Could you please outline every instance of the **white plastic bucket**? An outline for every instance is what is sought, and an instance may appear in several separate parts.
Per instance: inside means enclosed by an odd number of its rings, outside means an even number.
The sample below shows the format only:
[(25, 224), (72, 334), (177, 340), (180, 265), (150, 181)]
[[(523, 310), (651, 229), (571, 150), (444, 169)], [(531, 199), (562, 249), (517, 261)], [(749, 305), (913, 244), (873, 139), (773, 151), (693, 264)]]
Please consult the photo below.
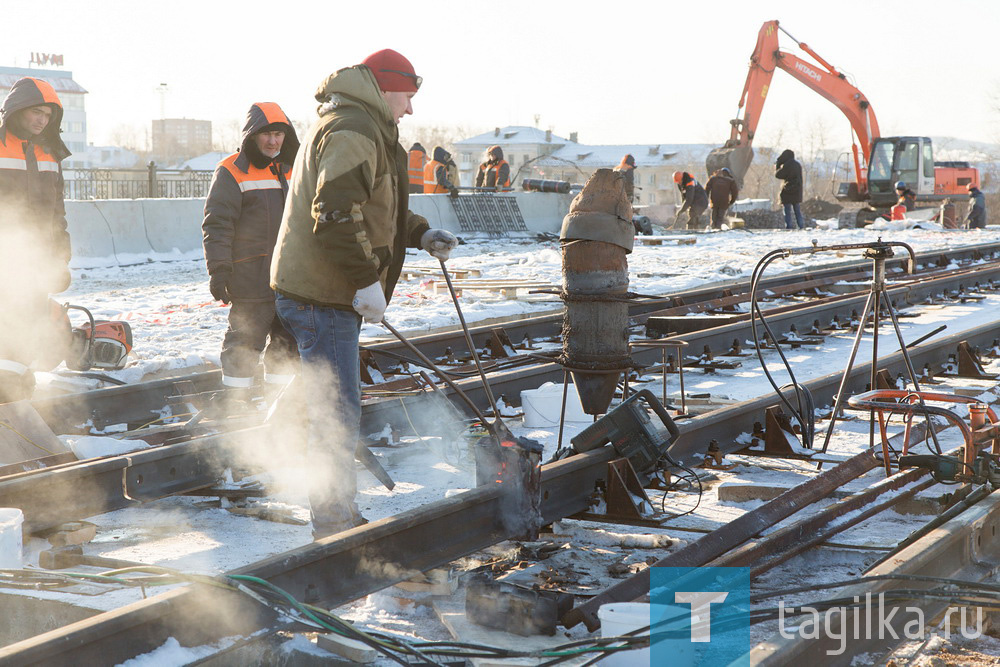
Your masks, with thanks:
[(22, 565), (22, 534), (23, 514), (21, 510), (16, 508), (0, 508), (0, 569), (20, 569)]
[[(521, 398), (524, 415), (524, 426), (532, 428), (542, 428), (555, 427), (559, 425), (563, 388), (563, 384), (557, 384), (548, 382), (536, 389), (521, 391)], [(584, 412), (576, 387), (571, 382), (567, 392), (566, 411), (566, 421), (587, 423), (592, 421), (592, 417)]]
[[(663, 614), (666, 607), (662, 605), (652, 605), (648, 603), (622, 602), (601, 605), (598, 610), (598, 615), (601, 625), (601, 637), (615, 637), (624, 635), (635, 630), (649, 626), (651, 609), (659, 615)], [(650, 647), (613, 653), (599, 663), (610, 667), (647, 667), (651, 664)], [(649, 635), (648, 630), (639, 635)]]

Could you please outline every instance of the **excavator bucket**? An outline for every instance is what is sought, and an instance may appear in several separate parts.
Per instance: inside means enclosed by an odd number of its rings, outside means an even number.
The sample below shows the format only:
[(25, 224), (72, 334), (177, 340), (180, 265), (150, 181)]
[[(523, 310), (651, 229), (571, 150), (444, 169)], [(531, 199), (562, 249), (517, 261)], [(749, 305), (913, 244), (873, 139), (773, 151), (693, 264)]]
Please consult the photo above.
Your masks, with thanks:
[(754, 153), (752, 147), (743, 146), (728, 147), (724, 146), (712, 150), (706, 158), (706, 168), (709, 176), (721, 168), (727, 167), (735, 178), (738, 185), (742, 188), (744, 177), (753, 159)]

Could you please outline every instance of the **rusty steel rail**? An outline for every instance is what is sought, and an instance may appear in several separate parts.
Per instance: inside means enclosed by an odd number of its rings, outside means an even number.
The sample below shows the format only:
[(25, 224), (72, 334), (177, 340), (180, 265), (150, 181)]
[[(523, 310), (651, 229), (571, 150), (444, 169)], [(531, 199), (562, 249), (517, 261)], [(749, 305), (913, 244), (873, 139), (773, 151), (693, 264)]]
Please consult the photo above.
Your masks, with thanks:
[[(357, 529), (331, 544), (329, 540), (268, 559), (243, 570), (270, 577), (278, 584), (304, 596), (315, 596), (331, 604), (349, 600), (399, 580), (400, 572), (371, 574), (363, 571), (357, 581), (340, 573), (359, 567), (355, 553), (369, 539), (382, 546), (375, 552), (361, 550), (358, 552), (385, 558), (387, 553), (396, 554), (388, 545), (409, 556), (412, 551), (418, 551), (410, 569), (400, 565), (400, 571), (407, 574), (419, 569), (445, 563), (504, 539), (493, 533), (495, 526), (481, 526), (469, 515), (470, 522), (455, 520), (457, 507), (435, 504)], [(165, 594), (164, 607), (151, 608), (143, 602), (107, 615), (97, 625), (78, 628), (78, 624), (0, 651), (0, 659), (27, 658), (31, 655), (72, 655), (77, 658), (98, 644), (109, 646), (115, 632), (126, 632), (149, 643), (162, 634), (157, 627), (164, 617), (157, 615), (162, 611), (180, 623), (182, 616), (199, 617), (177, 599), (191, 599), (176, 591)], [(745, 402), (711, 414), (711, 419), (696, 417), (683, 425), (681, 437), (672, 449), (676, 457), (684, 458), (705, 452), (709, 442), (715, 440), (724, 451), (734, 451), (742, 446), (734, 442), (739, 433), (749, 431), (753, 421), (760, 419), (763, 408), (776, 403), (775, 397)], [(574, 457), (554, 464), (561, 472), (572, 471), (572, 475), (555, 474), (549, 465), (543, 481), (545, 519), (549, 521), (581, 510), (579, 494), (589, 485), (588, 496), (593, 490), (593, 483), (605, 473), (601, 461)], [(939, 360), (942, 350), (952, 349), (960, 339), (976, 345), (988, 344), (996, 334), (995, 327), (987, 326), (918, 347), (910, 356), (925, 355)], [(537, 375), (520, 370), (505, 371), (512, 383), (523, 382), (537, 387)], [(810, 384), (818, 398), (823, 399), (824, 382), (834, 388), (839, 372)], [(57, 477), (52, 470), (36, 472), (32, 484), (43, 485), (39, 480)], [(194, 465), (191, 474), (201, 474), (220, 461)], [(92, 628), (104, 622), (115, 624), (117, 631), (102, 635), (103, 630)], [(72, 631), (73, 643), (82, 653), (74, 653), (65, 631)], [(188, 442), (173, 449), (177, 456), (183, 456)], [(855, 377), (866, 378), (867, 368), (856, 368)], [(492, 499), (469, 496), (462, 500), (476, 499), (488, 504)], [(429, 531), (427, 522), (441, 521), (434, 525), (440, 532)], [(880, 367), (902, 362), (889, 357)], [(109, 654), (98, 651), (90, 655), (108, 659)], [(447, 521), (435, 514), (447, 510)], [(345, 571), (333, 566), (338, 563), (349, 568)], [(463, 381), (473, 386), (479, 382), (470, 379)], [(182, 486), (193, 482), (174, 480)], [(14, 648), (28, 653), (9, 653)], [(147, 650), (159, 644), (146, 643)], [(129, 630), (141, 626), (145, 632)], [(258, 618), (258, 612), (251, 612), (250, 617)], [(205, 623), (196, 623), (201, 632)], [(600, 456), (610, 457), (605, 450)], [(8, 664), (28, 664), (22, 661)], [(425, 543), (426, 549), (416, 548)]]
[[(779, 400), (772, 395), (747, 401), (686, 420), (680, 426), (681, 434), (669, 449), (672, 457), (683, 462), (693, 462), (708, 449), (709, 443), (714, 442), (724, 454), (740, 450), (744, 446), (735, 442), (734, 435), (752, 431), (754, 422), (763, 422), (763, 410), (776, 404)], [(565, 620), (571, 625), (586, 621), (589, 627), (598, 627), (597, 610), (602, 603), (633, 600), (648, 592), (648, 572), (643, 579), (641, 574), (620, 583), (570, 612)], [(941, 359), (942, 350), (955, 350), (959, 342), (966, 341), (973, 345), (982, 345), (992, 341), (997, 333), (996, 324), (986, 324), (975, 329), (919, 346), (910, 351), (911, 362), (921, 364), (931, 359)], [(830, 401), (839, 387), (842, 375), (839, 371), (802, 384), (810, 390), (818, 406)], [(849, 393), (859, 393), (867, 389), (867, 381), (871, 373), (871, 362), (854, 366), (845, 388)], [(897, 352), (879, 361), (878, 368), (887, 370), (893, 376), (904, 369), (903, 354)]]
[[(56, 432), (68, 433), (88, 422), (98, 428), (120, 423), (141, 424), (157, 418), (170, 397), (197, 394), (219, 389), (222, 371), (215, 370), (130, 385), (89, 391), (32, 401), (33, 406)], [(631, 322), (642, 325), (652, 315), (669, 308), (712, 308), (715, 299), (747, 299), (749, 292), (748, 281), (728, 283), (693, 289), (658, 299), (637, 299), (629, 304)], [(525, 337), (540, 339), (558, 337), (561, 329), (562, 312), (535, 316), (499, 324), (475, 326), (469, 329), (474, 341), (483, 341), (500, 325), (515, 341)], [(844, 262), (837, 266), (800, 272), (787, 272), (761, 281), (761, 290), (778, 289), (801, 283), (813, 284), (835, 282), (844, 277), (870, 274), (866, 260)], [(917, 254), (917, 263), (923, 274), (939, 273), (953, 261), (980, 262), (1000, 254), (1000, 242), (944, 251), (934, 251)], [(718, 351), (727, 349), (734, 338), (745, 336), (746, 326), (737, 324), (730, 327), (720, 327), (683, 337), (698, 351), (706, 344)], [(462, 345), (463, 335), (458, 329), (445, 332), (410, 337), (411, 342), (432, 358), (443, 356), (447, 348)], [(775, 327), (793, 324), (800, 328), (811, 326), (813, 319), (828, 320), (837, 309), (816, 309), (806, 312), (796, 309), (800, 316), (774, 314)], [(506, 377), (515, 381), (509, 386), (498, 385), (495, 390), (513, 395), (533, 382), (561, 381), (561, 368), (536, 368), (536, 377), (525, 383), (517, 381), (523, 374)], [(399, 342), (388, 340), (366, 345), (372, 351), (402, 352), (404, 347)], [(383, 420), (388, 409), (373, 404), (365, 406), (364, 413), (382, 413), (372, 417), (373, 421)], [(904, 259), (896, 258), (887, 261), (887, 271), (895, 270), (897, 275), (902, 275)], [(854, 304), (850, 295), (836, 299), (845, 302), (840, 311), (847, 314), (862, 303)], [(952, 276), (951, 280), (955, 285), (969, 280)], [(478, 397), (481, 406), (487, 405), (483, 395)], [(971, 269), (984, 268), (974, 264), (968, 264)], [(423, 399), (408, 397), (410, 401)], [(919, 272), (913, 278), (920, 279)]]
[[(488, 485), (383, 519), (232, 571), (264, 578), (301, 599), (332, 608), (512, 537), (501, 518), (503, 503), (500, 485)], [(247, 633), (269, 626), (275, 620), (252, 598), (214, 589), (210, 597), (197, 587), (184, 587), (34, 637), (0, 649), (0, 666), (43, 664), (114, 664), (152, 650), (172, 636), (186, 646), (196, 646), (213, 641), (234, 632)], [(548, 523), (586, 509), (598, 482), (606, 478), (608, 462), (616, 457), (615, 450), (608, 446), (543, 466), (541, 485), (543, 522)]]
[[(136, 503), (133, 498), (123, 495), (122, 470), (129, 469), (136, 479), (147, 480), (147, 488), (157, 488), (149, 479), (182, 491), (182, 487), (197, 488), (196, 484), (223, 469), (229, 458), (199, 460), (199, 452), (214, 449), (200, 438), (201, 444), (187, 450), (188, 442), (98, 461), (76, 462), (0, 478), (0, 506), (27, 507), (26, 520), (32, 525), (50, 527), (56, 519), (54, 510), (45, 507), (57, 507), (63, 521), (81, 518)], [(764, 411), (779, 402), (774, 395), (766, 395), (691, 418), (681, 423), (681, 434), (671, 448), (671, 456), (685, 463), (696, 462), (714, 442), (724, 454), (744, 448), (736, 439), (739, 434), (753, 432), (755, 423), (764, 423)], [(996, 326), (987, 324), (972, 330), (929, 341), (912, 349), (909, 354), (914, 364), (938, 363), (964, 341), (974, 346), (989, 346), (997, 335)], [(493, 386), (504, 385), (510, 392), (536, 388), (547, 372), (560, 379), (563, 371), (557, 364), (544, 364), (538, 367), (519, 368), (496, 374)], [(839, 384), (840, 371), (804, 383), (812, 393), (818, 406), (829, 403)], [(871, 362), (856, 365), (846, 388), (851, 394), (866, 391)], [(392, 401), (383, 401), (370, 410), (367, 418), (380, 426), (391, 419), (397, 405)], [(85, 489), (93, 481), (99, 491), (81, 494), (80, 499), (91, 498), (88, 502), (47, 503), (46, 498), (62, 498), (73, 492), (64, 489)], [(474, 401), (484, 400), (481, 383), (476, 377), (455, 381)], [(902, 355), (897, 352), (880, 360), (879, 366), (894, 375), (904, 371)], [(434, 400), (429, 392), (413, 398), (422, 402)], [(660, 354), (657, 349), (645, 350), (652, 361)], [(94, 392), (115, 391), (119, 401), (118, 388)], [(143, 467), (152, 472), (138, 473)]]
[[(994, 493), (867, 572), (863, 576), (920, 575), (974, 582), (983, 581), (1000, 570), (1000, 494)], [(887, 621), (898, 639), (894, 639), (891, 633), (865, 632), (869, 620), (863, 608), (825, 619), (835, 637), (845, 633), (847, 650), (840, 653), (840, 641), (824, 632), (817, 639), (785, 638), (776, 633), (730, 664), (737, 667), (762, 666), (775, 667), (793, 664), (810, 665), (850, 666), (856, 656), (867, 654), (882, 656), (904, 641), (903, 627), (916, 618), (904, 608), (915, 607), (922, 609), (924, 620), (929, 621), (945, 611), (949, 604), (946, 599), (915, 598), (901, 601), (888, 599), (881, 617), (873, 610), (870, 627), (878, 628), (881, 618), (892, 619)], [(896, 581), (888, 580), (857, 584), (832, 593), (839, 598), (851, 599), (856, 595), (862, 600), (870, 593), (876, 600), (879, 593), (894, 589), (940, 589), (941, 584), (924, 581)], [(852, 636), (854, 627), (862, 628), (859, 637)]]

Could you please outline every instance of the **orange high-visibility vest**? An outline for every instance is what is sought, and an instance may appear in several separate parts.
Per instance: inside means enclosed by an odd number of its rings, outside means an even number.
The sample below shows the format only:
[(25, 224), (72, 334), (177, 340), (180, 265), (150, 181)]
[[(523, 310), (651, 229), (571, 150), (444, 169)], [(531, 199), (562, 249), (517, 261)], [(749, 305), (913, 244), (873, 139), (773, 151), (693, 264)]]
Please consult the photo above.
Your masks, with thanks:
[(431, 160), (424, 166), (423, 175), (424, 193), (445, 193), (449, 190), (438, 183), (436, 176), (436, 171), (438, 167), (446, 168), (443, 163)]
[[(485, 167), (485, 171), (483, 185), (487, 187), (510, 188), (509, 164), (505, 160), (501, 160), (495, 164), (484, 163)], [(508, 175), (504, 183), (495, 182), (499, 176), (502, 165), (508, 165)], [(490, 183), (491, 179), (494, 183)]]
[[(28, 170), (27, 160), (24, 151), (24, 141), (11, 134), (4, 136), (5, 142), (0, 142), (0, 169), (8, 169), (24, 171)], [(42, 148), (36, 144), (31, 144), (37, 166), (38, 172), (59, 172), (59, 162)]]
[(425, 152), (418, 150), (411, 150), (409, 153), (408, 172), (410, 185), (422, 186), (424, 183), (424, 169), (427, 158)]
[[(242, 193), (252, 190), (283, 189), (277, 174), (271, 170), (271, 165), (264, 168), (257, 168), (250, 162), (246, 174), (234, 163), (241, 153), (236, 153), (226, 158), (220, 163), (233, 177)], [(291, 176), (292, 166), (280, 164), (281, 174), (284, 178), (286, 185)]]

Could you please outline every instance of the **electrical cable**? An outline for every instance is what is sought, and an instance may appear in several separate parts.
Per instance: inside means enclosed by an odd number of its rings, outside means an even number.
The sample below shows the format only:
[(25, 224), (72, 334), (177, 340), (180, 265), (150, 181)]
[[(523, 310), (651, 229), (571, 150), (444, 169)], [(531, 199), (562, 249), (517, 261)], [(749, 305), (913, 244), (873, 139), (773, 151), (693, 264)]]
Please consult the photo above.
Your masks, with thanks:
[(56, 455), (56, 453), (37, 443), (19, 431), (8, 423), (0, 419), (0, 425), (11, 431), (31, 445), (46, 452), (50, 455)]
[[(766, 319), (757, 300), (756, 292), (760, 281), (767, 266), (778, 259), (788, 257), (790, 253), (787, 249), (780, 249), (769, 252), (759, 260), (752, 273), (750, 294), (751, 316), (751, 331), (756, 353), (760, 362), (762, 371), (781, 401), (798, 421), (802, 432), (802, 446), (812, 450), (815, 431), (815, 411), (806, 412), (806, 404), (811, 404), (812, 398), (804, 398), (804, 387), (798, 383), (788, 361)], [(763, 356), (763, 348), (758, 334), (756, 321), (758, 316), (768, 338), (774, 342), (775, 348), (789, 376), (790, 383), (780, 388), (768, 369)], [(782, 389), (790, 386), (794, 391), (798, 406), (797, 410), (785, 396)]]

